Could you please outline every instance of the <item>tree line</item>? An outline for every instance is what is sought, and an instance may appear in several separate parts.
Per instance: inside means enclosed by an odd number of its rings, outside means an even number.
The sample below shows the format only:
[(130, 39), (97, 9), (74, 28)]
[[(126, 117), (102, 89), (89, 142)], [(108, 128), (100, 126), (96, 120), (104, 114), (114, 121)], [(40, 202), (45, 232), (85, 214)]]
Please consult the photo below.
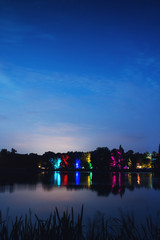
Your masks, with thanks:
[(13, 147), (10, 152), (6, 149), (2, 149), (0, 153), (0, 168), (15, 168), (36, 169), (40, 169), (45, 170), (43, 169), (54, 170), (58, 169), (61, 170), (75, 170), (73, 169), (82, 170), (96, 170), (94, 171), (118, 170), (118, 171), (130, 169), (130, 170), (134, 170), (138, 168), (145, 169), (160, 169), (160, 157), (158, 153), (154, 152), (151, 154), (147, 152), (145, 153), (138, 153), (140, 152), (135, 153), (131, 150), (125, 152), (121, 145), (120, 145), (118, 149), (114, 149), (110, 150), (108, 147), (99, 147), (95, 150), (90, 152), (72, 152), (72, 151), (65, 153), (55, 153), (50, 151), (46, 152), (42, 155), (39, 155), (35, 153), (25, 154), (19, 154)]

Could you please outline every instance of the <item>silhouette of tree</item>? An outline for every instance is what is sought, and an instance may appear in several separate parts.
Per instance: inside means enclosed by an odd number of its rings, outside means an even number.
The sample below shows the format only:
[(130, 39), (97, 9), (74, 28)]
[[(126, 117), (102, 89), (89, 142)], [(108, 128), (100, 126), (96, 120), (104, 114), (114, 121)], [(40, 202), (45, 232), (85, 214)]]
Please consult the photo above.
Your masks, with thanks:
[(106, 147), (100, 147), (98, 148), (94, 151), (91, 153), (91, 162), (94, 170), (109, 170), (110, 162), (110, 150)]
[(13, 154), (14, 154), (18, 151), (13, 148), (11, 150), (12, 155)]

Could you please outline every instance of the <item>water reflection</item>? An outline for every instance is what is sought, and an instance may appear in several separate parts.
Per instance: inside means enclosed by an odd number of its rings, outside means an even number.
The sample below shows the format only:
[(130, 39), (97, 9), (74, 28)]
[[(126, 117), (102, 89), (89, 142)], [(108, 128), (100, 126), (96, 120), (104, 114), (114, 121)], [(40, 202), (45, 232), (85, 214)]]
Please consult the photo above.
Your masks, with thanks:
[(114, 172), (106, 174), (101, 174), (89, 172), (82, 172), (84, 173), (78, 171), (74, 172), (60, 172), (56, 171), (51, 173), (27, 174), (14, 174), (6, 176), (7, 175), (0, 175), (0, 192), (14, 192), (15, 185), (24, 189), (28, 188), (33, 190), (36, 189), (37, 184), (41, 183), (44, 189), (48, 191), (58, 187), (64, 187), (68, 190), (77, 189), (82, 189), (84, 188), (89, 189), (92, 191), (96, 191), (99, 196), (107, 196), (111, 193), (117, 195), (123, 196), (125, 194), (125, 190), (128, 189), (132, 191), (136, 188), (147, 188), (160, 189), (160, 177), (155, 174), (151, 173), (128, 173)]
[(80, 185), (80, 174), (81, 173), (77, 172), (76, 171), (75, 176), (76, 185)]
[(141, 182), (140, 181), (140, 177), (138, 173), (137, 176), (137, 183), (140, 184)]
[(113, 171), (111, 179), (112, 187), (112, 192), (114, 192), (118, 190), (118, 194), (119, 192), (121, 195), (122, 191), (122, 181), (121, 183), (122, 179), (121, 172), (116, 173), (114, 172)]
[(60, 180), (61, 178), (61, 186), (67, 186), (68, 184), (68, 174), (66, 174), (60, 175), (60, 173), (58, 173), (59, 175)]
[[(57, 187), (61, 186), (61, 177), (59, 173), (57, 172), (55, 172), (54, 175), (54, 183), (52, 184), (59, 186)], [(53, 174), (51, 177), (52, 179)]]

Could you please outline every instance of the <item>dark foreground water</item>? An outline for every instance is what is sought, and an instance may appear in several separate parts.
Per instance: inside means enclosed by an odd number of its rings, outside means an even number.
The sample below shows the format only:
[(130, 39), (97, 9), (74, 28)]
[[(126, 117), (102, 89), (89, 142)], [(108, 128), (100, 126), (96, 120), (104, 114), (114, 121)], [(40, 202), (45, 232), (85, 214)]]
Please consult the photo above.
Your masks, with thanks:
[(13, 217), (17, 215), (19, 216), (29, 212), (29, 208), (41, 218), (45, 219), (57, 206), (61, 214), (67, 207), (69, 211), (73, 207), (76, 214), (80, 212), (82, 204), (84, 205), (84, 219), (92, 218), (100, 213), (103, 214), (108, 218), (110, 216), (116, 217), (120, 215), (120, 212), (130, 212), (134, 213), (136, 221), (144, 222), (144, 217), (150, 215), (154, 218), (160, 209), (160, 177), (153, 173), (116, 173), (102, 174), (87, 172), (65, 172), (41, 173), (37, 174), (25, 173), (16, 173), (12, 172), (7, 174), (0, 174), (0, 208), (4, 218), (9, 207), (9, 215)]

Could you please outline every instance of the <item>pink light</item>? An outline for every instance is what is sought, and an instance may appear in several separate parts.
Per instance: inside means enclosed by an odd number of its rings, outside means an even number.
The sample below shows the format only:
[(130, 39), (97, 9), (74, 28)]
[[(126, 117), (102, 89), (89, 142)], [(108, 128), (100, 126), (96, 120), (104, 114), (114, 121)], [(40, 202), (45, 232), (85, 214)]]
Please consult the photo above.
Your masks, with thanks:
[(113, 173), (114, 175), (112, 177), (112, 187), (113, 189), (116, 185), (116, 177), (115, 173)]
[(125, 164), (124, 169), (128, 169), (128, 168)]

